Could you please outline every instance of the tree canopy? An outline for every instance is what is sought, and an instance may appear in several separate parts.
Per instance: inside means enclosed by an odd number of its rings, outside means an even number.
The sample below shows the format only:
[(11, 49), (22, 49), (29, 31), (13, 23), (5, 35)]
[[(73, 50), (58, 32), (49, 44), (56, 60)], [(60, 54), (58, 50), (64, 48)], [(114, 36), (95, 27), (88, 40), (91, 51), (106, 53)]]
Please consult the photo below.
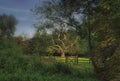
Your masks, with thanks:
[(0, 38), (9, 38), (13, 36), (14, 34), (15, 28), (15, 24), (16, 26), (17, 22), (16, 18), (12, 15), (9, 15), (3, 14), (1, 15), (0, 16)]

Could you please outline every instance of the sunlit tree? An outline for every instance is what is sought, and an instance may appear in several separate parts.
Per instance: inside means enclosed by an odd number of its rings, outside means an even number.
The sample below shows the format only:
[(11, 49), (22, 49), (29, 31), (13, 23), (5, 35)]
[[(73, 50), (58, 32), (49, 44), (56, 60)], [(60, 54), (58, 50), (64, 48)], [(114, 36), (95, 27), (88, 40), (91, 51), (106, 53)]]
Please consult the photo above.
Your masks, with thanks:
[(67, 53), (72, 54), (76, 54), (80, 53), (81, 50), (80, 45), (80, 37), (76, 34), (75, 30), (71, 29), (66, 30), (66, 31), (61, 29), (57, 29), (53, 31), (52, 34), (52, 43), (50, 47), (54, 50), (60, 53), (61, 55), (61, 57), (65, 57), (65, 56)]

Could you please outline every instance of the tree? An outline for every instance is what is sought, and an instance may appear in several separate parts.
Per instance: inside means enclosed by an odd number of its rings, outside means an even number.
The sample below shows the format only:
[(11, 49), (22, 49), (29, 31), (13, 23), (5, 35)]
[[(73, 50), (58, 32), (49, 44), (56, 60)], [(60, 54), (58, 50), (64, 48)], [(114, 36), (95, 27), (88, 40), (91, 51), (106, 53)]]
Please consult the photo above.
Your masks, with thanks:
[[(96, 48), (91, 48), (95, 50), (91, 50), (92, 56), (92, 58), (91, 59), (96, 72), (104, 79), (108, 81), (114, 80), (115, 81), (119, 81), (120, 79), (118, 76), (120, 76), (119, 73), (120, 73), (118, 68), (120, 67), (118, 59), (120, 59), (119, 56), (119, 52), (118, 50), (120, 45), (119, 42), (120, 38), (119, 40), (120, 32), (120, 24), (117, 23), (120, 21), (120, 5), (119, 7), (120, 2), (119, 0), (115, 1), (111, 0), (99, 0), (97, 4), (96, 5), (95, 10), (94, 7), (91, 11), (90, 7), (87, 7), (88, 3), (85, 9), (83, 9), (87, 11), (86, 17), (87, 15), (88, 19), (86, 19), (90, 22), (88, 22), (90, 29), (90, 31), (92, 27), (92, 32), (95, 32), (97, 37), (97, 41)], [(89, 20), (90, 15), (93, 18)], [(89, 13), (92, 12), (93, 14)], [(76, 1), (73, 2), (76, 3)], [(117, 60), (114, 59), (117, 58)]]
[(52, 33), (52, 45), (50, 47), (54, 50), (60, 53), (61, 53), (61, 57), (65, 57), (66, 53), (72, 54), (76, 54), (80, 52), (80, 38), (75, 32), (75, 30), (71, 29), (65, 30), (67, 31), (60, 29), (55, 29)]
[(25, 38), (27, 37), (18, 36), (16, 37), (14, 37), (15, 42), (21, 47), (23, 53), (25, 54), (29, 54), (29, 51), (28, 53), (29, 49), (29, 43), (30, 39)]
[[(96, 8), (94, 9), (92, 9), (92, 11), (94, 14), (92, 15), (92, 19), (90, 19), (89, 26), (91, 28), (92, 26), (92, 32), (95, 32), (97, 36), (97, 41), (96, 48), (92, 48), (95, 50), (91, 50), (92, 56), (92, 58), (91, 59), (96, 72), (100, 76), (104, 79), (108, 81), (112, 80), (117, 81), (119, 81), (120, 79), (118, 76), (120, 76), (118, 70), (119, 72), (118, 68), (120, 67), (120, 65), (116, 63), (120, 63), (114, 58), (120, 59), (119, 57), (119, 53), (118, 53), (120, 38), (119, 40), (120, 32), (119, 34), (120, 30), (120, 25), (118, 23), (120, 20), (120, 8), (119, 4), (120, 4), (119, 0), (115, 1), (109, 0), (101, 0), (96, 4)], [(86, 4), (86, 9), (88, 13), (88, 14), (85, 15), (89, 18), (91, 15), (91, 14), (89, 10), (89, 6), (88, 8)], [(115, 63), (118, 65), (113, 65)], [(89, 19), (87, 19), (88, 20), (89, 22)]]
[[(66, 24), (70, 27), (71, 27), (75, 28), (78, 33), (80, 36), (80, 37), (84, 38), (89, 41), (88, 42), (89, 51), (91, 51), (94, 46), (93, 43), (94, 45), (96, 41), (92, 40), (94, 39), (93, 33), (95, 36), (95, 32), (92, 31), (92, 29), (93, 29), (91, 25), (94, 20), (92, 16), (95, 13), (96, 5), (94, 5), (98, 3), (98, 0), (73, 0), (75, 1), (71, 0), (49, 0), (51, 1), (46, 1), (42, 6), (40, 5), (39, 7), (39, 4), (35, 10), (36, 14), (42, 14), (42, 17), (53, 23), (56, 23), (60, 25), (62, 24)], [(76, 16), (80, 19), (78, 19), (74, 16)]]
[(44, 53), (44, 55), (48, 53), (51, 53), (52, 52), (50, 48), (49, 50), (50, 41), (51, 42), (50, 38), (51, 38), (49, 34), (43, 29), (41, 29), (42, 27), (41, 26), (36, 28), (36, 32), (33, 38), (30, 39), (29, 44), (29, 52), (30, 54), (34, 54), (43, 55)]
[[(118, 59), (120, 59), (119, 56), (119, 51), (118, 51), (120, 47), (119, 41), (120, 35), (120, 23), (119, 25), (120, 17), (120, 1), (118, 0), (115, 1), (111, 0), (59, 0), (60, 3), (54, 5), (60, 5), (60, 8), (58, 12), (56, 13), (60, 13), (56, 16), (59, 18), (64, 17), (63, 19), (69, 16), (70, 17), (71, 17), (70, 15), (74, 12), (79, 12), (83, 14), (85, 19), (86, 19), (85, 21), (87, 25), (86, 27), (87, 29), (88, 42), (91, 54), (91, 59), (96, 72), (104, 79), (108, 81), (118, 81), (120, 80), (119, 76), (120, 72), (118, 68), (120, 67)], [(96, 44), (95, 48), (93, 48), (92, 41), (93, 41), (91, 35), (92, 37), (92, 35), (96, 37), (97, 44)], [(50, 13), (54, 11), (49, 8), (48, 8), (50, 11)], [(117, 71), (116, 69), (115, 67), (117, 67)], [(53, 9), (56, 8), (55, 6)], [(114, 59), (117, 58), (117, 60)], [(51, 7), (50, 5), (49, 7)], [(47, 16), (49, 16), (48, 14)], [(115, 62), (115, 66), (114, 64)]]
[[(96, 70), (99, 75), (104, 79), (109, 81), (112, 80), (119, 81), (120, 79), (120, 78), (116, 76), (120, 76), (119, 73), (120, 73), (118, 67), (119, 69), (120, 65), (119, 64), (115, 64), (119, 62), (118, 60), (119, 58), (120, 60), (118, 51), (120, 44), (119, 45), (120, 40), (119, 42), (120, 38), (119, 40), (120, 32), (119, 34), (120, 29), (120, 25), (118, 23), (120, 20), (120, 15), (119, 17), (120, 12), (120, 8), (119, 6), (120, 2), (117, 0), (117, 1), (101, 0), (99, 4), (95, 15), (93, 16), (96, 18), (94, 23), (93, 21), (93, 23), (96, 28), (94, 28), (94, 31), (96, 31), (98, 36), (100, 37), (97, 39), (98, 43), (97, 45), (97, 49), (95, 49), (93, 61), (94, 61)], [(117, 56), (117, 60), (115, 60), (116, 58)], [(95, 26), (96, 25), (98, 26)], [(116, 65), (113, 65), (114, 64)]]
[[(83, 30), (84, 28), (82, 29), (82, 27), (78, 25), (80, 25), (80, 22), (78, 22), (76, 20), (73, 13), (75, 12), (72, 10), (67, 9), (68, 7), (66, 5), (62, 4), (62, 1), (60, 0), (60, 1), (56, 1), (56, 0), (50, 0), (50, 1), (47, 1), (45, 3), (41, 5), (37, 5), (37, 6), (34, 11), (37, 14), (38, 17), (40, 17), (40, 19), (44, 19), (45, 20), (45, 22), (42, 22), (42, 23), (46, 23), (47, 22), (47, 23), (51, 23), (53, 26), (52, 26), (51, 30), (55, 32), (55, 31), (58, 31), (58, 33), (56, 34), (56, 38), (54, 36), (53, 41), (55, 42), (54, 38), (57, 39), (57, 42), (58, 42), (58, 39), (61, 39), (59, 37), (60, 34), (64, 39), (65, 33), (67, 33), (67, 30), (69, 30), (69, 29), (77, 30), (78, 28), (76, 26), (79, 26), (79, 29)], [(64, 54), (65, 52), (64, 51), (68, 52), (68, 49), (65, 48), (63, 48), (62, 50), (60, 46), (58, 47), (58, 46), (56, 47), (58, 51), (59, 50), (60, 53), (60, 49), (61, 49), (61, 52), (64, 52), (62, 55), (64, 56)], [(73, 38), (75, 42), (76, 40), (78, 41), (76, 38), (75, 39)], [(67, 40), (69, 42), (70, 40), (69, 40), (69, 36)], [(73, 22), (76, 22), (76, 24), (73, 24)], [(77, 34), (75, 34), (75, 37)], [(56, 44), (53, 44), (55, 46)], [(59, 29), (60, 31), (58, 31)], [(61, 40), (63, 42), (63, 40)], [(70, 48), (69, 46), (68, 47)], [(54, 31), (54, 30), (56, 30)], [(63, 33), (61, 34), (61, 33)], [(63, 50), (63, 49), (65, 49)], [(66, 9), (66, 10), (65, 9)], [(41, 23), (40, 24), (41, 24)], [(47, 29), (48, 30), (48, 29)], [(85, 34), (84, 34), (85, 35)], [(73, 40), (72, 41), (73, 41)], [(60, 42), (60, 41), (59, 41)], [(53, 48), (53, 47), (52, 47)], [(54, 48), (55, 49), (55, 48)], [(67, 50), (67, 51), (66, 50)], [(70, 50), (69, 51), (70, 51)]]
[(16, 19), (13, 15), (9, 15), (3, 14), (4, 15), (0, 15), (0, 38), (9, 38), (13, 36), (15, 29), (15, 25), (17, 24), (17, 20)]
[[(46, 23), (40, 26), (36, 26), (37, 30), (35, 35), (33, 39), (37, 40), (33, 42), (35, 43), (33, 43), (35, 47), (33, 47), (39, 50), (39, 53), (47, 53), (45, 52), (54, 53), (55, 51), (62, 54), (60, 55), (63, 57), (65, 57), (65, 54), (68, 53), (75, 54), (79, 52), (80, 52), (80, 48), (79, 44), (80, 42), (80, 38), (75, 31), (75, 29), (71, 28), (71, 29), (68, 27), (66, 27), (66, 24), (61, 25), (57, 24), (57, 27), (53, 22), (53, 26), (51, 23)], [(73, 51), (73, 48), (77, 48), (75, 49)]]

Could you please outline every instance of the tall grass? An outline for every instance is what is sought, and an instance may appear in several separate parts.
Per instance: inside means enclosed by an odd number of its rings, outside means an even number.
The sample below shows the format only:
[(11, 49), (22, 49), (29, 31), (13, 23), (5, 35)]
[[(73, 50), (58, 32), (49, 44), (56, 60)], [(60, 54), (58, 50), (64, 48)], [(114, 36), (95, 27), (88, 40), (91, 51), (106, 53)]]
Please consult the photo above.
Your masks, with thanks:
[[(17, 62), (21, 65), (20, 66), (14, 65), (18, 68), (14, 68), (14, 66), (11, 71), (7, 71), (7, 69), (0, 69), (0, 81), (101, 81), (99, 80), (93, 75), (95, 75), (92, 70), (86, 69), (85, 71), (84, 67), (82, 68), (78, 68), (78, 66), (74, 66), (68, 65), (64, 63), (60, 63), (58, 62), (51, 64), (46, 64), (43, 62), (39, 60), (40, 59), (36, 57), (34, 58), (29, 58), (29, 59), (25, 57), (23, 57), (21, 62), (19, 62), (21, 61)], [(6, 71), (8, 72), (4, 72), (4, 70)], [(24, 63), (21, 63), (23, 62), (24, 60)]]
[(72, 65), (66, 64), (62, 62), (47, 63), (43, 62), (38, 56), (28, 56), (22, 55), (22, 53), (20, 49), (15, 43), (7, 41), (0, 41), (1, 45), (0, 46), (0, 81), (101, 81), (97, 79), (92, 69), (91, 65), (87, 62), (81, 62), (81, 64), (79, 65)]

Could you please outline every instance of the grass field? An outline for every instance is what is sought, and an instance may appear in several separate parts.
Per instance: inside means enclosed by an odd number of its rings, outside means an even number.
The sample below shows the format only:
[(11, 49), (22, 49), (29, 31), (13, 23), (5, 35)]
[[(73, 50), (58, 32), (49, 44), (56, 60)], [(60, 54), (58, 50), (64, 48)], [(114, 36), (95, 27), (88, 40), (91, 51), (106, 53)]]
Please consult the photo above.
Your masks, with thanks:
[[(26, 57), (18, 58), (17, 56), (17, 59), (9, 58), (7, 59), (13, 60), (11, 62), (8, 60), (10, 62), (6, 62), (4, 65), (4, 67), (3, 69), (1, 65), (0, 68), (0, 81), (102, 81), (98, 79), (93, 71), (93, 68), (90, 62), (89, 63), (89, 59), (85, 58), (79, 58), (79, 63), (77, 64), (68, 64), (64, 63), (65, 58), (61, 58), (59, 57), (55, 58), (56, 60), (57, 61), (52, 63), (48, 62), (48, 63), (42, 61), (37, 57)], [(50, 61), (49, 59), (48, 61)], [(8, 63), (10, 64), (7, 64)]]

